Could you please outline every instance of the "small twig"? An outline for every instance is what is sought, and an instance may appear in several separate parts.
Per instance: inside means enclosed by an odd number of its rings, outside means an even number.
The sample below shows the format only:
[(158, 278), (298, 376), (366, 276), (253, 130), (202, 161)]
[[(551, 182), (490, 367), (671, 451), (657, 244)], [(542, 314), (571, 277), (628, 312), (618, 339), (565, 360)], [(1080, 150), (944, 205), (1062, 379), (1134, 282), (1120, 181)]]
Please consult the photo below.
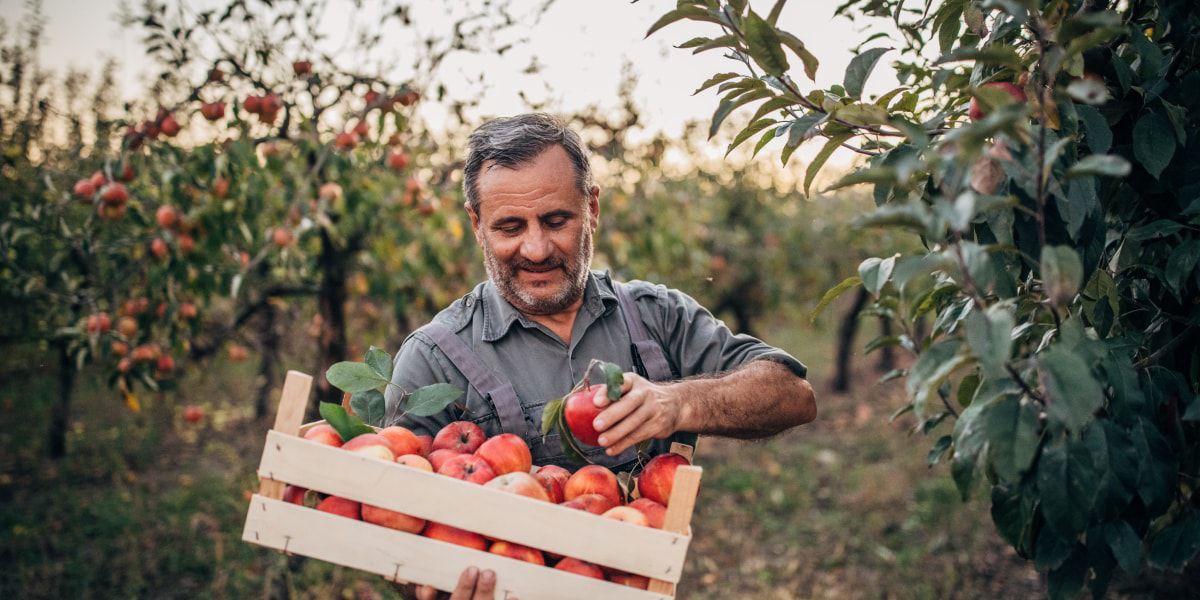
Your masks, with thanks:
[(1166, 355), (1174, 350), (1185, 338), (1196, 330), (1196, 326), (1194, 325), (1187, 328), (1160, 348), (1150, 355), (1134, 364), (1135, 369), (1144, 369), (1154, 365)]
[(1015, 382), (1017, 382), (1026, 394), (1045, 405), (1049, 403), (1047, 399), (1040, 394), (1034, 391), (1023, 379), (1011, 364), (1006, 363), (1005, 368)]

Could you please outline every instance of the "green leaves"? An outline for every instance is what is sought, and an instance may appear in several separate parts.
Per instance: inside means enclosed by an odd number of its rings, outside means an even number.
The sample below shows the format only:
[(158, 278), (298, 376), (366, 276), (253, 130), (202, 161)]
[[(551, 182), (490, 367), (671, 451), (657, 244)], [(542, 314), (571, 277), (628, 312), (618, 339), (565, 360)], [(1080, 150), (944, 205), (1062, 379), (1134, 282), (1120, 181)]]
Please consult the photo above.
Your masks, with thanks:
[(866, 259), (859, 265), (858, 272), (864, 288), (872, 294), (878, 296), (881, 290), (890, 278), (898, 255), (894, 255), (885, 259), (874, 257)]
[(1085, 157), (1070, 167), (1066, 173), (1067, 177), (1076, 177), (1094, 175), (1113, 177), (1126, 177), (1131, 171), (1131, 164), (1120, 156), (1099, 154)]
[(831, 136), (806, 169), (804, 184), (804, 193), (808, 194), (812, 183), (816, 175), (833, 152), (843, 143), (852, 137), (852, 134), (847, 133)]
[(1186, 518), (1165, 528), (1155, 535), (1147, 556), (1148, 563), (1154, 568), (1179, 572), (1200, 550), (1200, 517), (1193, 513)]
[(1071, 302), (1083, 281), (1083, 267), (1078, 255), (1074, 250), (1066, 246), (1046, 246), (1042, 248), (1041, 261), (1041, 269), (1043, 284), (1047, 295), (1056, 305), (1065, 306)]
[(1146, 113), (1137, 121), (1133, 131), (1133, 149), (1135, 157), (1149, 173), (1157, 179), (1161, 176), (1173, 157), (1176, 146), (1176, 139), (1172, 126), (1166, 117), (1153, 113)]
[(1001, 305), (994, 305), (985, 312), (974, 311), (964, 319), (966, 338), (972, 352), (979, 360), (986, 376), (996, 379), (1007, 377), (1005, 366), (1010, 357), (1012, 345), (1012, 331), (1016, 323), (1010, 308)]
[(832, 288), (826, 291), (810, 315), (810, 323), (814, 323), (821, 312), (838, 297), (846, 291), (857, 286), (862, 283), (861, 277), (853, 276), (847, 278)]
[(1078, 432), (1092, 420), (1094, 412), (1104, 405), (1105, 399), (1102, 389), (1092, 374), (1090, 367), (1081, 357), (1070, 351), (1060, 347), (1054, 347), (1039, 356), (1038, 363), (1043, 372), (1048, 397), (1046, 411), (1050, 420), (1072, 432)]
[(620, 388), (623, 384), (623, 373), (621, 367), (613, 363), (601, 361), (598, 365), (604, 375), (606, 387), (606, 394), (609, 401), (614, 402), (620, 398), (621, 394)]
[(1046, 525), (1060, 536), (1071, 539), (1086, 529), (1091, 513), (1096, 486), (1099, 481), (1099, 476), (1088, 449), (1081, 443), (1060, 441), (1043, 449), (1038, 465), (1037, 478), (1038, 489), (1041, 493), (1041, 510), (1046, 519)]
[(745, 38), (749, 48), (749, 54), (754, 60), (767, 74), (779, 77), (786, 73), (789, 68), (788, 62), (775, 28), (751, 9), (743, 23)]
[(431, 416), (444, 410), (448, 406), (463, 396), (463, 391), (449, 383), (438, 383), (419, 388), (408, 397), (405, 406), (405, 412), (414, 416), (423, 417)]
[(374, 389), (353, 393), (350, 402), (350, 406), (354, 413), (364, 420), (367, 424), (379, 427), (385, 426), (386, 412), (386, 402), (382, 393)]
[(333, 365), (326, 371), (326, 377), (330, 384), (345, 392), (353, 394), (370, 390), (375, 390), (390, 383), (392, 364), (390, 356), (384, 351), (371, 345), (362, 362), (343, 361)]
[(861, 96), (866, 81), (882, 55), (891, 50), (890, 48), (873, 48), (865, 51), (855, 56), (849, 63), (845, 72), (843, 86), (848, 96), (857, 98)]
[(1037, 455), (1039, 444), (1038, 410), (1030, 401), (1013, 396), (1005, 396), (995, 402), (987, 412), (986, 431), (989, 446), (988, 457), (998, 476), (1004, 481), (1016, 482), (1025, 471), (1029, 469)]
[(321, 402), (319, 408), (319, 413), (324, 420), (337, 431), (344, 443), (361, 434), (374, 433), (373, 429), (356, 416), (348, 414), (341, 405), (335, 403)]

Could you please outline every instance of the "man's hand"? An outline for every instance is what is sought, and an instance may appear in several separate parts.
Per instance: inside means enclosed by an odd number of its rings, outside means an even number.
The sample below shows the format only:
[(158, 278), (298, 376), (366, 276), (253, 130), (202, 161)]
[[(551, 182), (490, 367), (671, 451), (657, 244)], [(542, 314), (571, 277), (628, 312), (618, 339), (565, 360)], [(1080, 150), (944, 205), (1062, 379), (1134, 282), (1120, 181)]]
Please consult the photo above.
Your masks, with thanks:
[(637, 443), (652, 439), (664, 439), (675, 433), (684, 419), (682, 402), (671, 385), (652, 382), (632, 372), (623, 373), (624, 382), (621, 387), (621, 396), (618, 402), (610, 403), (602, 391), (594, 396), (596, 407), (604, 409), (594, 420), (593, 426), (600, 434), (599, 443), (606, 447), (608, 455), (615, 456)]
[[(448, 598), (452, 600), (492, 600), (494, 596), (496, 580), (495, 573), (490, 570), (479, 571), (476, 567), (468, 567), (460, 576), (457, 586)], [(417, 586), (415, 590), (416, 600), (434, 600), (439, 597), (437, 590), (429, 586)], [(514, 596), (509, 595), (508, 600), (516, 600)]]

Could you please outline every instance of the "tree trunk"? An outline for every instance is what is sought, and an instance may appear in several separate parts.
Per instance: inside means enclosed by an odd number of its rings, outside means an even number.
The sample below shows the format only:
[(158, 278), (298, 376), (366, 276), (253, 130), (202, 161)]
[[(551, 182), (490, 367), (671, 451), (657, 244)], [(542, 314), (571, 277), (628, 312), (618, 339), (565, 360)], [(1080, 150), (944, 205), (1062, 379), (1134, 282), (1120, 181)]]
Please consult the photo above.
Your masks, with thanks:
[(859, 322), (858, 315), (865, 305), (868, 299), (868, 294), (866, 290), (860, 287), (851, 308), (844, 315), (839, 329), (833, 385), (834, 392), (845, 392), (849, 390), (852, 365), (851, 360), (855, 338)]
[(281, 362), (280, 351), (280, 339), (277, 316), (279, 309), (268, 301), (262, 311), (260, 331), (260, 384), (255, 403), (255, 418), (260, 420), (268, 416), (271, 405), (270, 401), (279, 380), (279, 366)]
[[(317, 401), (341, 403), (343, 392), (331, 386), (324, 376), (329, 367), (338, 362), (347, 360), (348, 349), (346, 332), (345, 305), (347, 298), (346, 290), (348, 253), (335, 247), (335, 242), (322, 231), (322, 250), (320, 258), (320, 268), (322, 276), (318, 299), (319, 314), (322, 320), (319, 341), (319, 353), (316, 377)], [(316, 417), (318, 407), (317, 403), (310, 403), (308, 417)]]
[(59, 459), (65, 456), (65, 438), (68, 427), (70, 402), (76, 375), (75, 367), (64, 341), (53, 345), (59, 355), (59, 367), (58, 396), (52, 408), (48, 442), (49, 455), (53, 459)]
[[(879, 361), (877, 367), (879, 371), (885, 373), (894, 369), (896, 364), (895, 353), (895, 347), (891, 345), (886, 345), (880, 349)], [(892, 335), (892, 324), (890, 319), (886, 317), (880, 317), (881, 336), (888, 336)]]

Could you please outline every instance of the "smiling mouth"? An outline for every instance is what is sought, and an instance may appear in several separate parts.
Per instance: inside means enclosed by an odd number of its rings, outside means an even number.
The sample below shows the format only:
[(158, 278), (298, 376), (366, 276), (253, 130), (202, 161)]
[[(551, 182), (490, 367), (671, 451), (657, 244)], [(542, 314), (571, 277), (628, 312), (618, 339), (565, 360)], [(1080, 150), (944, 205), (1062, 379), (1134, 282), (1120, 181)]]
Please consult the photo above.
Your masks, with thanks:
[(562, 268), (559, 266), (533, 267), (527, 267), (522, 267), (522, 270), (532, 273), (542, 274), (550, 272)]

